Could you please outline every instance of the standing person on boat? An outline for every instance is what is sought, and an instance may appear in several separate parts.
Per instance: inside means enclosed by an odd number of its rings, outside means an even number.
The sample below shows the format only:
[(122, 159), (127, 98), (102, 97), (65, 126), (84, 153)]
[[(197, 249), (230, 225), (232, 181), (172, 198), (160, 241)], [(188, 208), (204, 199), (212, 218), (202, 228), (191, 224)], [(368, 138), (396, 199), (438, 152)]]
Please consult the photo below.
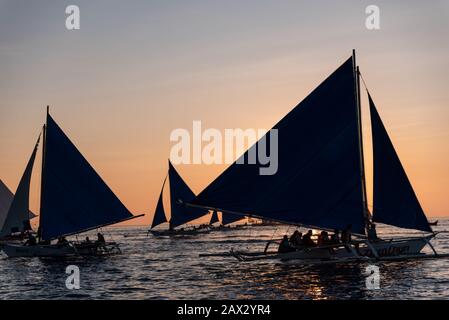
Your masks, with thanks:
[[(346, 229), (342, 231), (341, 237), (341, 241), (344, 245), (347, 251), (349, 252), (353, 251), (350, 248), (352, 241), (352, 234), (351, 232), (352, 226), (350, 223), (346, 228)], [(359, 248), (359, 243), (355, 242), (357, 243), (353, 243), (354, 248), (360, 255)]]
[(303, 236), (302, 241), (304, 246), (307, 247), (314, 247), (316, 245), (314, 241), (313, 242), (312, 237), (313, 232), (312, 230), (308, 230), (308, 232)]
[(371, 222), (369, 225), (367, 235), (368, 235), (368, 239), (374, 241), (378, 241), (379, 239), (377, 235), (376, 226), (375, 224)]
[(287, 235), (284, 235), (283, 238), (280, 243), (278, 248), (278, 252), (281, 253), (285, 253), (295, 251), (295, 249), (290, 245), (289, 240)]
[(350, 223), (346, 228), (346, 229), (342, 231), (341, 235), (341, 239), (342, 243), (346, 244), (350, 244), (351, 242), (352, 235), (351, 234), (352, 225)]

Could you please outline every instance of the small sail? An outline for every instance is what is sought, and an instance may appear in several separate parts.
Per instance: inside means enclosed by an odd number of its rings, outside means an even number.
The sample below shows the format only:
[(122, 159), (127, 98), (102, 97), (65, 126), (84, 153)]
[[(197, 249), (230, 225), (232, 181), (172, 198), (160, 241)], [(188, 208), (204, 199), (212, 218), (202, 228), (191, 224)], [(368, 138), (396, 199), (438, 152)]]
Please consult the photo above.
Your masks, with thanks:
[(200, 208), (195, 208), (187, 207), (183, 204), (190, 202), (194, 200), (196, 196), (193, 192), (180, 176), (176, 170), (173, 166), (169, 160), (169, 171), (170, 193), (171, 211), (170, 226), (174, 228), (208, 214), (209, 210)]
[(221, 224), (224, 225), (232, 224), (233, 223), (241, 220), (245, 218), (245, 217), (240, 215), (229, 213), (222, 213), (221, 218)]
[(413, 229), (432, 232), (427, 219), (410, 183), (403, 167), (373, 102), (371, 96), (369, 96), (373, 143), (374, 188), (373, 193), (373, 217), (374, 221), (408, 229)]
[(217, 222), (219, 222), (218, 214), (216, 210), (214, 210), (211, 215), (211, 218), (209, 224), (211, 225)]
[(3, 181), (0, 178), (0, 227), (1, 229), (6, 219), (8, 212), (14, 196), (13, 194)]
[(167, 177), (164, 180), (160, 194), (155, 211), (152, 223), (150, 228), (152, 229), (161, 224), (167, 222), (166, 216), (163, 204), (163, 192), (165, 184)]
[[(0, 231), (3, 226), (7, 216), (9, 209), (14, 197), (14, 195), (2, 180), (0, 178)], [(29, 220), (33, 219), (33, 218), (37, 216), (31, 211), (29, 211)]]
[[(233, 212), (285, 222), (331, 229), (344, 229), (350, 223), (354, 233), (364, 234), (364, 219), (363, 188), (360, 175), (361, 168), (357, 108), (355, 91), (356, 83), (354, 68), (354, 62), (351, 57), (333, 73), (298, 105), (273, 127), (278, 133), (278, 171), (273, 175), (260, 175), (259, 169), (266, 166), (259, 163), (253, 164), (239, 164), (235, 162), (204, 190), (199, 195), (193, 204), (201, 205), (227, 212)], [(260, 140), (249, 151), (260, 148)], [(248, 160), (248, 150), (243, 157)], [(266, 137), (267, 145), (270, 139)]]
[(39, 137), (19, 184), (8, 211), (8, 213), (0, 232), (0, 238), (14, 233), (31, 230), (30, 219), (29, 200), (30, 186), (33, 167), (39, 143), (40, 137)]
[(134, 218), (134, 217), (111, 190), (55, 122), (50, 115), (47, 115), (47, 127), (45, 139), (44, 158), (41, 212), (40, 217), (40, 228), (42, 240), (50, 240), (58, 237), (77, 233), (116, 223)]

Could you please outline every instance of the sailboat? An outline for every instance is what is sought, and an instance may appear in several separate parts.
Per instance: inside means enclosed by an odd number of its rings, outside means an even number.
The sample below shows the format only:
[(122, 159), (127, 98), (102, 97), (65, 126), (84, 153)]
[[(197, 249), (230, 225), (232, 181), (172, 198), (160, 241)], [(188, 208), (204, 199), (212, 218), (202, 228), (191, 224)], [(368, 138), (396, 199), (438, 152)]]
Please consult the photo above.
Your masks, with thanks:
[[(272, 175), (259, 175), (259, 169), (264, 165), (259, 163), (249, 164), (239, 159), (230, 166), (191, 202), (185, 201), (186, 206), (215, 210), (319, 230), (349, 230), (357, 239), (349, 245), (340, 243), (332, 247), (319, 247), (295, 250), (288, 253), (269, 252), (267, 247), (259, 256), (235, 254), (238, 259), (316, 259), (321, 260), (374, 258), (379, 259), (418, 257), (425, 246), (430, 245), (436, 257), (437, 253), (429, 241), (437, 234), (432, 230), (390, 139), (368, 90), (373, 144), (374, 195), (372, 213), (368, 208), (362, 134), (360, 92), (360, 73), (354, 50), (352, 56), (348, 59), (301, 102), (272, 128), (278, 130), (278, 172)], [(370, 234), (377, 222), (397, 227), (422, 231), (423, 235), (403, 238), (380, 239)], [(247, 159), (248, 153), (258, 147), (260, 140), (241, 157)], [(270, 135), (264, 136), (266, 143), (270, 143)]]
[[(28, 205), (26, 205), (26, 210), (22, 211), (15, 209), (19, 205), (10, 206), (13, 202), (14, 199), (14, 195), (2, 180), (0, 180), (0, 242), (15, 240), (22, 240), (29, 232), (33, 232), (29, 221), (37, 216), (28, 209)], [(20, 182), (16, 192), (18, 194), (18, 198), (24, 201), (28, 201), (21, 196), (20, 195), (23, 188), (19, 187), (24, 184)], [(21, 181), (22, 182), (27, 177), (27, 173), (25, 170), (24, 176)], [(16, 204), (19, 200), (14, 201)]]
[[(6, 243), (1, 249), (10, 257), (28, 257), (32, 256), (49, 257), (61, 257), (75, 255), (101, 255), (121, 252), (117, 244), (100, 239), (96, 242), (87, 241), (83, 242), (67, 241), (65, 237), (78, 234), (113, 224), (133, 219), (143, 215), (133, 216), (106, 184), (66, 135), (50, 115), (47, 107), (46, 123), (43, 128), (43, 141), (40, 206), (38, 237), (38, 242), (33, 241), (23, 244)], [(28, 209), (29, 182), (34, 161), (39, 143), (39, 139), (35, 146), (30, 160), (12, 203), (9, 212), (22, 212)], [(58, 238), (58, 243), (51, 242)]]
[[(199, 232), (205, 232), (209, 231), (208, 226), (210, 225), (203, 226), (200, 228), (179, 228), (182, 226), (201, 217), (205, 216), (209, 213), (209, 209), (195, 208), (187, 208), (180, 203), (178, 199), (190, 199), (187, 201), (192, 201), (196, 196), (190, 188), (185, 182), (176, 170), (170, 160), (168, 174), (164, 180), (159, 197), (149, 232), (155, 235), (181, 235), (196, 234)], [(167, 219), (163, 203), (163, 196), (164, 188), (167, 180), (167, 176), (169, 180), (170, 198), (171, 215), (170, 219)], [(156, 227), (168, 222), (169, 226), (168, 230), (157, 229)]]
[[(211, 219), (209, 224), (211, 231), (226, 231), (235, 230), (247, 226), (247, 223), (243, 224), (233, 225), (237, 222), (239, 222), (247, 218), (242, 216), (230, 213), (221, 212), (220, 217), (219, 216), (217, 211), (213, 210), (211, 214)], [(216, 224), (219, 223), (218, 225)]]

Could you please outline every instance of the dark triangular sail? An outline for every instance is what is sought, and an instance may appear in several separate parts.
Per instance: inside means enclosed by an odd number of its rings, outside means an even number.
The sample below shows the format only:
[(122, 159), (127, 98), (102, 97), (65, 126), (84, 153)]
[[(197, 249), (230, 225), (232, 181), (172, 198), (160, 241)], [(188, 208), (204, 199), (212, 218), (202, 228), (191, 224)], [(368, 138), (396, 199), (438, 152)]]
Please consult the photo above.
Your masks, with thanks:
[(174, 228), (203, 216), (207, 214), (210, 210), (199, 208), (193, 208), (187, 207), (183, 204), (190, 202), (194, 200), (196, 196), (193, 192), (180, 176), (176, 170), (173, 166), (169, 160), (169, 173), (170, 193), (171, 213), (170, 224), (171, 228)]
[(166, 216), (163, 204), (163, 192), (167, 177), (164, 180), (160, 194), (155, 211), (152, 223), (150, 228), (152, 229), (161, 224), (167, 222)]
[(369, 96), (371, 119), (373, 146), (374, 188), (373, 189), (373, 217), (374, 221), (383, 223), (403, 228), (413, 229), (432, 232), (427, 219), (422, 209), (391, 141), (373, 102), (371, 96)]
[(47, 115), (47, 125), (45, 139), (44, 156), (43, 160), (41, 208), (40, 221), (40, 235), (43, 240), (48, 240), (67, 235), (74, 234), (127, 220), (134, 217), (111, 190), (55, 122), (50, 115)]
[[(5, 221), (8, 214), (9, 209), (14, 197), (14, 195), (2, 180), (0, 178), (0, 230), (4, 224)], [(29, 211), (29, 218), (30, 220), (37, 216), (31, 211)]]
[[(233, 164), (226, 170), (200, 194), (194, 204), (207, 206), (225, 211), (246, 214), (286, 222), (325, 228), (342, 229), (351, 223), (353, 232), (364, 233), (364, 211), (363, 190), (360, 173), (361, 167), (356, 92), (354, 61), (351, 57), (342, 65), (278, 123), (272, 128), (278, 130), (278, 169), (275, 175), (260, 175), (259, 170), (264, 165), (256, 164)], [(248, 151), (243, 155), (247, 159)], [(251, 148), (258, 148), (259, 143)]]
[(221, 218), (221, 223), (222, 225), (226, 225), (231, 224), (240, 220), (244, 219), (244, 217), (240, 215), (229, 213), (222, 213)]
[(211, 215), (211, 218), (209, 224), (211, 224), (211, 225), (217, 222), (219, 222), (218, 214), (216, 210), (214, 210)]
[(39, 137), (20, 181), (8, 211), (7, 216), (0, 232), (1, 237), (9, 235), (12, 233), (21, 232), (31, 230), (30, 219), (29, 200), (30, 186), (33, 167), (39, 143), (40, 137)]
[(3, 225), (6, 219), (7, 215), (14, 196), (10, 189), (6, 186), (0, 178), (0, 229)]

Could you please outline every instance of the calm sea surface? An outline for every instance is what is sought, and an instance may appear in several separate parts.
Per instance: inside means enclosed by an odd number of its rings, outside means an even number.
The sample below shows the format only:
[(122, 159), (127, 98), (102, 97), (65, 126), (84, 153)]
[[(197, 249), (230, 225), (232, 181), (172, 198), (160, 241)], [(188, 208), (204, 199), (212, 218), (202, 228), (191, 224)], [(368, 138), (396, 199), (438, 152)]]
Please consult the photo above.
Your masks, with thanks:
[[(214, 253), (238, 249), (263, 250), (267, 239), (278, 238), (286, 232), (292, 233), (295, 229), (282, 226), (264, 226), (176, 238), (147, 236), (144, 228), (112, 228), (105, 231), (107, 238), (120, 242), (123, 253), (116, 256), (96, 258), (77, 258), (62, 260), (35, 258), (8, 258), (2, 253), (0, 257), (0, 299), (449, 299), (449, 258), (401, 262), (389, 262), (377, 263), (380, 269), (380, 290), (367, 290), (365, 285), (367, 264), (339, 264), (316, 266), (303, 266), (294, 263), (270, 262), (239, 262), (231, 257), (199, 257), (199, 253)], [(73, 264), (79, 267), (81, 275), (81, 290), (68, 290), (65, 285), (67, 275), (65, 271), (67, 266)], [(442, 233), (433, 242), (439, 253), (449, 253), (449, 234)], [(435, 230), (449, 230), (449, 219), (441, 220)], [(379, 228), (382, 235), (390, 234), (395, 230), (387, 228)]]

